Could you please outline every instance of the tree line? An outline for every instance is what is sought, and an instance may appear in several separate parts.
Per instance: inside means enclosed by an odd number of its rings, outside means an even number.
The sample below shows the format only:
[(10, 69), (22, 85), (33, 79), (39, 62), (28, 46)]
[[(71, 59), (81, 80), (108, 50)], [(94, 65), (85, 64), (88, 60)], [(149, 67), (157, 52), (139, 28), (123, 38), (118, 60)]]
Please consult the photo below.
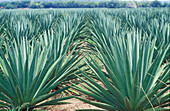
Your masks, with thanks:
[(20, 1), (10, 2), (1, 2), (0, 4), (0, 8), (8, 9), (23, 8), (128, 8), (145, 7), (170, 7), (170, 3), (163, 3), (157, 0), (153, 1), (149, 1), (137, 2), (130, 1), (132, 2), (126, 1), (102, 1), (98, 2), (90, 1), (83, 1), (85, 2), (79, 1), (63, 1), (47, 2), (42, 2), (30, 1), (26, 1), (18, 2)]

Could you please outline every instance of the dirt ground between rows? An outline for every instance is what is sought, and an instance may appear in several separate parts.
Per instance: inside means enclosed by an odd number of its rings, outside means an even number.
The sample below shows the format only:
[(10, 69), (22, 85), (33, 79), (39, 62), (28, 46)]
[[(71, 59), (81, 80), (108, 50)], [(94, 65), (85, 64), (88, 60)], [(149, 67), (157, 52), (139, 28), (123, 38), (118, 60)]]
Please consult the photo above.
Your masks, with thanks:
[(71, 102), (72, 104), (61, 105), (51, 106), (47, 107), (46, 110), (55, 111), (74, 111), (80, 109), (101, 109), (94, 106), (88, 104), (78, 100), (74, 98), (72, 99), (71, 99), (63, 101), (61, 102)]
[[(62, 101), (60, 102), (71, 102), (71, 104), (59, 105), (49, 106), (45, 108), (42, 109), (53, 111), (73, 111), (81, 109), (93, 109), (102, 110), (102, 109), (89, 104), (83, 102), (77, 99), (73, 98), (71, 99), (70, 99)], [(78, 91), (79, 94), (82, 94), (81, 97), (82, 98), (84, 98), (91, 101), (91, 100), (93, 101), (97, 101), (91, 97), (88, 96), (81, 93)], [(97, 81), (98, 84), (104, 87), (104, 86), (101, 82)], [(59, 98), (59, 95), (56, 95), (54, 98), (57, 99), (55, 98)], [(83, 87), (80, 85), (79, 85), (79, 86)]]

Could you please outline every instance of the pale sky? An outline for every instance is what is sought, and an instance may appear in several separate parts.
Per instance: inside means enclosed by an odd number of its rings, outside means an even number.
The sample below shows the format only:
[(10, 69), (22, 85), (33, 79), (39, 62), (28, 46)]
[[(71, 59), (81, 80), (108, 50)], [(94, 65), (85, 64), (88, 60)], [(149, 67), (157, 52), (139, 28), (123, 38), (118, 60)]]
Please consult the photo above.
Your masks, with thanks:
[[(135, 0), (135, 1), (154, 1), (154, 0)], [(120, 1), (133, 1), (133, 0), (120, 0)], [(12, 1), (12, 0), (0, 0), (0, 1)], [(158, 0), (158, 1), (170, 1), (170, 0)], [(13, 1), (17, 1), (17, 0), (13, 0)], [(101, 0), (101, 1), (105, 1), (105, 0)], [(110, 0), (107, 0), (110, 1)], [(79, 1), (77, 0), (77, 1)], [(22, 0), (21, 0), (22, 1)], [(47, 1), (48, 1), (48, 0)], [(64, 1), (64, 0), (63, 0)], [(93, 0), (92, 0), (93, 1)], [(95, 1), (95, 0), (94, 0)]]
[[(134, 0), (137, 1), (155, 1), (153, 0)], [(132, 0), (121, 0), (124, 1), (134, 1)], [(160, 1), (170, 1), (168, 0), (157, 0)]]
[[(155, 1), (153, 0), (134, 0), (137, 1)], [(168, 0), (157, 0), (160, 1), (170, 1)], [(121, 0), (124, 1), (133, 1), (131, 0)]]

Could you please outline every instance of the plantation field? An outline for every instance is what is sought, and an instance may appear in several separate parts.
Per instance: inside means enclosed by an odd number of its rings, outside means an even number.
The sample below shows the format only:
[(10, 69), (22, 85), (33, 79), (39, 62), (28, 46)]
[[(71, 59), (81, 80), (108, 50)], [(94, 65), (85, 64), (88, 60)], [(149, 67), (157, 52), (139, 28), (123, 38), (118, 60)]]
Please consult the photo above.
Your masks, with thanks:
[[(4, 10), (0, 10), (0, 110), (19, 111), (46, 110), (62, 111), (64, 110), (69, 111), (81, 109), (85, 111), (89, 109), (94, 109), (94, 111), (104, 110), (111, 111), (161, 111), (170, 109), (170, 62), (170, 8), (148, 8), (126, 9), (54, 9)], [(79, 106), (84, 104), (84, 108)], [(71, 102), (75, 102), (71, 106)]]

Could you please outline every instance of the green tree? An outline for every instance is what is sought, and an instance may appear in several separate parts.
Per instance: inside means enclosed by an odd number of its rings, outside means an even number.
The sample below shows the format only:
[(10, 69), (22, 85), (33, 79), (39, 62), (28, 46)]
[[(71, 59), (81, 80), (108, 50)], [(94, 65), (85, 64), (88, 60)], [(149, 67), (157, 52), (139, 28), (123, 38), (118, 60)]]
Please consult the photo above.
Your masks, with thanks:
[(153, 7), (161, 7), (162, 3), (160, 1), (156, 0), (152, 2), (149, 4)]
[(5, 7), (6, 6), (6, 2), (2, 2), (1, 4), (0, 2), (0, 7)]
[(95, 8), (97, 5), (93, 2), (87, 2), (87, 8)]
[(26, 8), (30, 5), (30, 1), (22, 1), (21, 3), (20, 1), (20, 5), (22, 8)]
[(162, 4), (162, 7), (168, 7), (169, 4), (165, 2), (166, 3)]
[(29, 8), (43, 8), (43, 5), (41, 3), (35, 2), (33, 4), (32, 2), (29, 6)]
[(149, 2), (141, 2), (143, 3), (139, 3), (138, 6), (141, 7), (150, 7), (150, 6)]
[(6, 9), (14, 9), (15, 7), (11, 4), (10, 3), (6, 5), (5, 8)]
[(119, 8), (120, 6), (119, 2), (117, 1), (112, 1), (108, 3), (108, 8)]
[(41, 4), (45, 7), (43, 8), (51, 8), (52, 7), (52, 3), (50, 2), (44, 2)]

